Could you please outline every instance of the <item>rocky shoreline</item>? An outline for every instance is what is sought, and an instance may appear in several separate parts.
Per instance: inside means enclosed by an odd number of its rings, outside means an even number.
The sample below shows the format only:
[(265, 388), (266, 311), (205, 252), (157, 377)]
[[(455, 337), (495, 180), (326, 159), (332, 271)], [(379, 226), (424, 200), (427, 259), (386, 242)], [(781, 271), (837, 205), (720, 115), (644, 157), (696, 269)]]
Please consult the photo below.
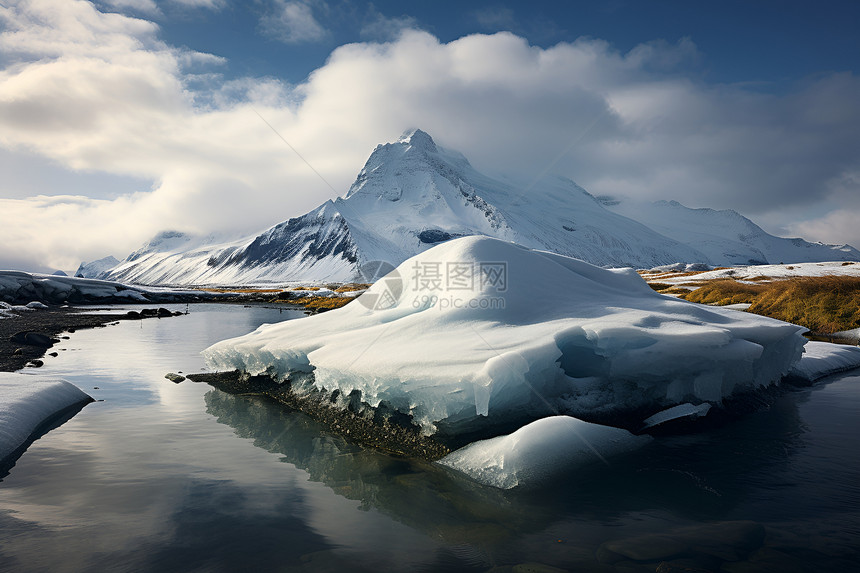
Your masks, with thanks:
[(138, 320), (146, 318), (161, 318), (177, 314), (163, 309), (148, 309), (138, 312), (99, 314), (84, 314), (85, 309), (65, 307), (52, 307), (48, 309), (35, 310), (23, 312), (14, 317), (0, 320), (0, 371), (13, 372), (29, 366), (36, 367), (41, 365), (41, 360), (61, 338), (69, 338), (63, 333), (72, 333), (79, 329), (104, 327), (122, 320)]

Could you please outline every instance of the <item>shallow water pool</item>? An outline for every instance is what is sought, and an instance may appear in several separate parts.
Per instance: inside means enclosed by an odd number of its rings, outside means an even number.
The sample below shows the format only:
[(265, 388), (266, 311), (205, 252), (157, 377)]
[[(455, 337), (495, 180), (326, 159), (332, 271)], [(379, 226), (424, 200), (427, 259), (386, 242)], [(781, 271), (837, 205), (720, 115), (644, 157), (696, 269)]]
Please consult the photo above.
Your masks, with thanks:
[(0, 569), (14, 571), (230, 571), (255, 569), (285, 571), (510, 571), (514, 570), (651, 571), (683, 567), (705, 571), (847, 571), (857, 567), (860, 536), (860, 375), (847, 373), (807, 390), (789, 392), (770, 407), (718, 430), (692, 436), (660, 438), (647, 447), (604, 467), (600, 462), (537, 490), (504, 492), (480, 486), (435, 465), (383, 455), (329, 435), (311, 420), (259, 398), (234, 396), (188, 381), (176, 385), (163, 377), (168, 372), (197, 372), (204, 366), (198, 352), (215, 341), (249, 332), (260, 324), (302, 317), (301, 311), (201, 303), (186, 316), (148, 320), (77, 332), (55, 348), (60, 356), (47, 359), (40, 373), (61, 375), (98, 399), (69, 421), (35, 442), (0, 483)]

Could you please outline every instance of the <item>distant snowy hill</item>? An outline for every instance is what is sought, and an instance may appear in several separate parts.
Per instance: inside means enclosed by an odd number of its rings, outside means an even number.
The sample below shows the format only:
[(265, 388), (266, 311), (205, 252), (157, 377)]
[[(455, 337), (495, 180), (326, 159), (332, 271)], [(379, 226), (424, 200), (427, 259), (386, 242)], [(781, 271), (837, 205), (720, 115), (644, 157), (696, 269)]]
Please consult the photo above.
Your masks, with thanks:
[(613, 212), (635, 219), (661, 234), (693, 247), (706, 255), (713, 265), (736, 265), (794, 263), (806, 262), (860, 260), (860, 251), (848, 245), (832, 245), (808, 242), (799, 238), (780, 238), (769, 234), (747, 218), (732, 210), (691, 209), (675, 201), (660, 201), (651, 203), (619, 198), (599, 197), (600, 202)]
[(75, 277), (88, 278), (103, 278), (99, 275), (107, 274), (106, 273), (121, 262), (112, 256), (106, 256), (106, 257), (87, 263), (82, 262), (77, 270), (74, 274)]
[[(719, 265), (746, 262), (759, 255), (737, 238), (736, 228), (713, 230), (713, 241), (689, 242), (689, 233), (670, 234), (609, 208), (567, 178), (548, 177), (534, 184), (522, 186), (488, 177), (476, 171), (462, 154), (439, 147), (425, 131), (412, 130), (393, 143), (378, 145), (344, 197), (325, 202), (311, 212), (279, 224), (258, 235), (230, 242), (218, 242), (173, 232), (163, 233), (98, 278), (145, 284), (242, 284), (291, 281), (356, 281), (362, 264), (382, 260), (394, 265), (448, 239), (470, 235), (485, 235), (582, 259), (600, 266), (629, 266), (645, 268), (682, 261)], [(767, 240), (788, 242), (779, 261), (860, 258), (860, 252), (828, 250), (826, 256), (800, 245), (768, 235), (740, 215)], [(761, 262), (770, 261), (770, 251), (761, 253)]]

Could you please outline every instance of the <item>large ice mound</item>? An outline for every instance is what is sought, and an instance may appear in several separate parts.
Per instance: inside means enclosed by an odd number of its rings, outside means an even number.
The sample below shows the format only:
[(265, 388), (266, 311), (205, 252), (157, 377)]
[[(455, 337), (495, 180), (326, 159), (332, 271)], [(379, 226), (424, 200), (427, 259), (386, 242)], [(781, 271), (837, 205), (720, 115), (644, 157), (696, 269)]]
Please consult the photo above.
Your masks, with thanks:
[(91, 397), (75, 386), (64, 380), (51, 377), (0, 372), (0, 462), (4, 461), (25, 443), (39, 426), (64, 410), (75, 405), (92, 401)]
[(372, 406), (385, 405), (411, 416), (429, 432), (463, 433), (482, 425), (533, 420), (561, 412), (591, 421), (619, 418), (636, 411), (639, 418), (681, 403), (717, 403), (738, 389), (762, 387), (777, 381), (799, 360), (805, 342), (801, 327), (759, 316), (695, 304), (655, 293), (632, 269), (603, 269), (572, 258), (532, 250), (492, 238), (472, 236), (444, 243), (407, 260), (347, 307), (316, 316), (264, 326), (250, 334), (213, 345), (203, 352), (210, 368), (271, 375), (279, 380), (304, 376), (319, 388), (345, 396), (359, 390), (362, 401)]
[(649, 436), (635, 436), (626, 430), (585, 422), (569, 416), (551, 416), (530, 423), (509, 435), (474, 442), (445, 456), (439, 463), (464, 473), (476, 481), (503, 489), (533, 485), (553, 477), (565, 474), (570, 470), (598, 463), (608, 463), (607, 458), (638, 448), (650, 440)]

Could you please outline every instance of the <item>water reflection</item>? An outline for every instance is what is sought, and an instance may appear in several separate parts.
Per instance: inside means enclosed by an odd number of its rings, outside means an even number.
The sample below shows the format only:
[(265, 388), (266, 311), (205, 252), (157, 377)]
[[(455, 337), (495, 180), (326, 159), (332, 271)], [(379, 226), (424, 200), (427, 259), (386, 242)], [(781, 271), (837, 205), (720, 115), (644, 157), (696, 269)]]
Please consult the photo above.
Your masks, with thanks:
[[(806, 513), (794, 509), (845, 499), (839, 492), (844, 474), (857, 470), (836, 459), (818, 468), (831, 473), (810, 481), (797, 457), (808, 454), (808, 429), (798, 406), (809, 399), (809, 391), (787, 393), (768, 408), (722, 428), (697, 435), (662, 438), (626, 458), (614, 461), (610, 467), (591, 467), (535, 490), (504, 492), (475, 484), (433, 464), (396, 458), (360, 448), (329, 434), (307, 417), (260, 398), (232, 396), (213, 389), (204, 395), (207, 411), (258, 447), (282, 456), (281, 460), (307, 472), (310, 479), (324, 484), (340, 496), (360, 502), (362, 508), (378, 510), (449, 545), (464, 547), (476, 564), (513, 562), (539, 554), (543, 562), (561, 566), (598, 567), (600, 551), (613, 539), (625, 539), (616, 547), (641, 544), (644, 536), (659, 533), (672, 540), (713, 539), (708, 553), (697, 554), (704, 564), (743, 560), (761, 552), (796, 548), (795, 523), (801, 523), (809, 533)], [(807, 544), (804, 560), (839, 567), (856, 552), (852, 544), (845, 540), (817, 547)], [(824, 515), (817, 510), (818, 529), (824, 532), (845, 521), (846, 514), (839, 510)], [(546, 537), (557, 537), (555, 546), (548, 546)], [(857, 509), (857, 495), (849, 503)]]

